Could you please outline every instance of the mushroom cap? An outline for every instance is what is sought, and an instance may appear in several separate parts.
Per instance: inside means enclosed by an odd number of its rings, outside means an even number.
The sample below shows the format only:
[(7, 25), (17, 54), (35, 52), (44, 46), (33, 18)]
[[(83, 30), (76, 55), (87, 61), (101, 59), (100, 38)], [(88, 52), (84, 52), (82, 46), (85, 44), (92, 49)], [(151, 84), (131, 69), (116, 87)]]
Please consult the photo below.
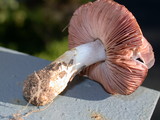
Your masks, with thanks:
[[(117, 3), (112, 0), (97, 0), (97, 1), (88, 3), (78, 8), (74, 13), (71, 19), (69, 26), (69, 47), (70, 49), (86, 43), (91, 42), (97, 39), (101, 40), (105, 48), (106, 52), (106, 60), (102, 62), (96, 63), (84, 69), (82, 73), (83, 75), (87, 75), (89, 78), (94, 80), (102, 84), (106, 91), (112, 94), (130, 94), (136, 90), (140, 86), (144, 80), (147, 74), (148, 70), (154, 63), (154, 56), (153, 51), (151, 46), (144, 37), (138, 24), (135, 18), (129, 10), (124, 6)], [(139, 58), (143, 61), (139, 61), (138, 59)]]

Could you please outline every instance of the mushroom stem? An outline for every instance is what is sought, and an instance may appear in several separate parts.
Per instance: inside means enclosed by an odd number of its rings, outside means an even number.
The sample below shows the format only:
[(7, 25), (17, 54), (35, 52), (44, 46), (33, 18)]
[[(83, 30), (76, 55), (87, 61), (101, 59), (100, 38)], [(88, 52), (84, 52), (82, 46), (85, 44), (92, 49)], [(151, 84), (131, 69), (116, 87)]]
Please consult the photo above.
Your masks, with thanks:
[(74, 48), (66, 52), (61, 56), (50, 64), (44, 68), (30, 75), (24, 83), (23, 92), (25, 99), (29, 101), (31, 103), (35, 105), (44, 105), (49, 103), (59, 94), (65, 89), (69, 81), (71, 81), (75, 75), (79, 73), (82, 69), (90, 65), (100, 61), (104, 61), (106, 58), (105, 49), (103, 45), (100, 40), (96, 40), (93, 42), (87, 43)]
[(96, 41), (84, 44), (74, 48), (71, 50), (67, 52), (71, 52), (72, 55), (71, 60), (73, 59), (73, 61), (75, 61), (73, 64), (74, 69), (77, 69), (79, 72), (79, 69), (83, 68), (90, 65), (100, 61), (104, 61), (106, 58), (105, 48), (104, 47), (102, 43), (100, 42), (102, 41), (96, 40)]

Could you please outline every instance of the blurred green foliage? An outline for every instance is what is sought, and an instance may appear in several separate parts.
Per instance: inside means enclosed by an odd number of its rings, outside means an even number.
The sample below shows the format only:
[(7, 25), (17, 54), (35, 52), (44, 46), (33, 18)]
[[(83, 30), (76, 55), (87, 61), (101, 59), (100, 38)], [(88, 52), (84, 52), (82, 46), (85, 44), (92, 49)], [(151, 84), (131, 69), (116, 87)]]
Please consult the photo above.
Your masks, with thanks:
[(68, 45), (67, 38), (68, 35), (67, 28), (64, 32), (63, 30), (68, 24), (71, 17), (76, 8), (77, 8), (82, 4), (87, 2), (90, 0), (0, 0), (0, 46), (1, 46), (17, 50), (26, 53), (40, 57), (45, 59), (52, 60), (56, 58), (61, 54), (68, 49)]
[(52, 60), (57, 58), (59, 56), (63, 54), (68, 48), (68, 44), (66, 40), (67, 38), (64, 37), (64, 39), (60, 41), (56, 40), (51, 42), (51, 43), (47, 45), (47, 49), (46, 50), (36, 54), (34, 55), (37, 56), (41, 58), (44, 58), (49, 60), (52, 59)]

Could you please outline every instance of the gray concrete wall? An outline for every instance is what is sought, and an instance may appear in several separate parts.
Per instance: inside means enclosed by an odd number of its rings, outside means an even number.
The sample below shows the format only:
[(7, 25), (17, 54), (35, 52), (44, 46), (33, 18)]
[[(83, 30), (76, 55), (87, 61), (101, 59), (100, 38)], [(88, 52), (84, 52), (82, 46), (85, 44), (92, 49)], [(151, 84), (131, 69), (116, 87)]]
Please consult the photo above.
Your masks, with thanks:
[[(120, 95), (111, 95), (105, 92), (103, 88), (99, 84), (84, 77), (76, 77), (69, 85), (63, 93), (56, 98), (49, 108), (45, 110), (40, 112), (34, 113), (23, 119), (28, 120), (149, 120), (151, 117), (156, 105), (158, 98), (159, 100), (160, 93), (157, 91), (143, 87), (138, 88), (138, 90), (131, 95), (126, 96)], [(37, 109), (37, 107), (30, 105), (25, 109), (24, 109), (27, 103), (24, 99), (22, 93), (23, 82), (28, 75), (33, 72), (44, 67), (46, 65), (50, 63), (50, 61), (48, 61), (34, 57), (14, 51), (2, 48), (0, 48), (0, 120), (7, 120), (13, 116), (11, 115), (23, 109), (22, 114), (23, 114), (30, 110)], [(39, 108), (44, 108), (43, 106)]]

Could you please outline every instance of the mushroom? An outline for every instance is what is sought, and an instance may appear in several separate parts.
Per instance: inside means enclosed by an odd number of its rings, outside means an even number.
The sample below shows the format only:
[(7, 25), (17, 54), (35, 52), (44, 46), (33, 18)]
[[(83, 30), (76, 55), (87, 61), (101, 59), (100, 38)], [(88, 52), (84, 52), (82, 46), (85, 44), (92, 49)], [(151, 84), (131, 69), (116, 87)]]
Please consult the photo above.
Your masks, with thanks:
[(32, 74), (25, 80), (23, 89), (23, 93), (26, 100), (35, 105), (44, 105), (49, 103), (53, 101), (53, 99), (65, 89), (69, 81), (72, 81), (73, 77), (77, 74), (86, 75), (90, 78), (100, 83), (108, 93), (115, 94), (121, 94), (126, 95), (130, 94), (136, 90), (142, 83), (147, 75), (148, 69), (152, 67), (154, 63), (154, 55), (152, 47), (149, 43), (144, 37), (138, 24), (134, 16), (128, 10), (125, 6), (119, 4), (112, 0), (96, 0), (98, 1), (88, 3), (78, 8), (74, 13), (71, 19), (69, 26), (69, 46), (70, 50), (66, 52), (61, 56), (50, 64), (42, 69)]

